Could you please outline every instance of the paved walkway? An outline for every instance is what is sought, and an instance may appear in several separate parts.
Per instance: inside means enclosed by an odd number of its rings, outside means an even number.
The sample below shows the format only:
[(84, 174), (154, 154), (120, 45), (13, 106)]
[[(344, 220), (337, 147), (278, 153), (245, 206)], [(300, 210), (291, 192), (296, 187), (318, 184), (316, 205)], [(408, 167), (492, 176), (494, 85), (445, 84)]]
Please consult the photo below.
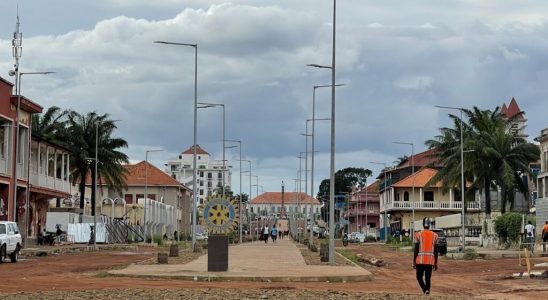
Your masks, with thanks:
[(372, 279), (372, 273), (358, 266), (307, 265), (295, 244), (289, 239), (279, 240), (276, 244), (260, 242), (247, 243), (229, 247), (229, 261), (228, 272), (207, 272), (207, 255), (203, 255), (196, 260), (183, 265), (131, 265), (125, 269), (109, 271), (112, 275), (138, 277), (155, 277), (207, 281), (221, 280), (260, 281), (266, 282), (270, 281), (285, 282), (347, 282), (368, 281)]

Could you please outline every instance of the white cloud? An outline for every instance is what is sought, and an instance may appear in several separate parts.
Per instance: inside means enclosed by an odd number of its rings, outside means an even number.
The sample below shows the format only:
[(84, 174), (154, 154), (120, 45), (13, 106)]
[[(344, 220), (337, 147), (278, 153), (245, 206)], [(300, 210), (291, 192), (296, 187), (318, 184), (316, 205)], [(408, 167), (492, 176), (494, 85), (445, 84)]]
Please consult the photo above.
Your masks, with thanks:
[(413, 76), (404, 76), (399, 78), (394, 81), (394, 86), (399, 88), (408, 89), (426, 89), (430, 88), (433, 81), (433, 79), (429, 76), (419, 75), (415, 75)]

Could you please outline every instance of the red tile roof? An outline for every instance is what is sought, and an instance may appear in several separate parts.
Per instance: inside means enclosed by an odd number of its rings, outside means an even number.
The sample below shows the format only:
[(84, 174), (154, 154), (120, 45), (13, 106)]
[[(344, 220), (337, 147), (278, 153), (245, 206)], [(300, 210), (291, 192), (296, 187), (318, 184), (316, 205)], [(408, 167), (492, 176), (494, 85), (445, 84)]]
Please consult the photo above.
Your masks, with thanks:
[(397, 168), (412, 167), (412, 160), (413, 158), (413, 163), (416, 169), (421, 168), (419, 167), (427, 166), (431, 164), (436, 167), (441, 167), (443, 166), (439, 161), (436, 155), (436, 149), (432, 149), (416, 154), (412, 156), (408, 157), (408, 159), (398, 165)]
[(523, 113), (519, 107), (514, 97), (513, 96), (505, 112), (504, 109), (505, 104), (503, 104), (503, 109), (501, 109), (501, 114), (505, 115), (508, 118), (516, 117), (519, 118), (523, 118)]
[(145, 185), (145, 165), (146, 167), (146, 181), (147, 185), (174, 186), (183, 185), (163, 171), (159, 169), (153, 165), (144, 161), (138, 163), (133, 165), (124, 165), (128, 173), (126, 177), (126, 182), (128, 186), (133, 185)]
[[(392, 187), (401, 188), (408, 188), (413, 186), (413, 185), (417, 188), (424, 188), (431, 178), (435, 176), (438, 171), (434, 169), (428, 168), (422, 168), (422, 169), (392, 185)], [(432, 186), (441, 187), (441, 181)], [(414, 178), (414, 183), (412, 182)]]
[[(204, 154), (209, 155), (209, 153), (204, 150), (198, 145), (196, 145), (196, 154)], [(190, 148), (182, 152), (182, 154), (194, 154), (194, 148), (192, 145)]]
[[(303, 193), (291, 192), (284, 192), (284, 204), (295, 204), (299, 203), (304, 205), (308, 204), (319, 205), (320, 203), (318, 200)], [(252, 199), (250, 203), (252, 204), (277, 204), (281, 205), (282, 199), (282, 192), (266, 192)], [(297, 200), (300, 195), (300, 201)]]

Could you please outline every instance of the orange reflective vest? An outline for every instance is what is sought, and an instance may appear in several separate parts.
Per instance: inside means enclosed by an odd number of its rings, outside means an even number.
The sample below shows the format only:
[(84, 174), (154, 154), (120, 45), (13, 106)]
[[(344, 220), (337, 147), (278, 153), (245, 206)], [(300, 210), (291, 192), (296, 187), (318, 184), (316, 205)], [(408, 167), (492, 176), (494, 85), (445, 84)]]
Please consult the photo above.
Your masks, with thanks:
[(415, 261), (416, 264), (432, 265), (436, 264), (434, 253), (434, 248), (437, 242), (438, 236), (437, 234), (430, 230), (425, 229), (415, 234), (415, 243), (419, 243), (419, 251)]
[(546, 235), (548, 234), (548, 224), (545, 224), (543, 227), (543, 234)]

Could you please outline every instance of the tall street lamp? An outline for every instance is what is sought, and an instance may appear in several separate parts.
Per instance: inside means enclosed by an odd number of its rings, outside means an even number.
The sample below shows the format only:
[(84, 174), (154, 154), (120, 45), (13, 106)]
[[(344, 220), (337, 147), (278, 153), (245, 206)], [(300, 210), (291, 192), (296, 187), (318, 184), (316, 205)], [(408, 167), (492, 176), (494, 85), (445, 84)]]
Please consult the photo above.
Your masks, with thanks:
[(411, 235), (412, 239), (414, 236), (415, 216), (415, 187), (414, 166), (414, 144), (409, 142), (402, 142), (396, 141), (395, 144), (410, 145), (411, 147), (411, 154), (412, 174), (412, 205), (411, 203), (412, 211), (412, 225), (410, 229), (411, 231)]
[[(239, 222), (237, 223), (241, 224), (242, 214), (241, 210), (242, 206), (242, 167), (241, 162), (242, 162), (241, 158), (242, 158), (242, 144), (241, 140), (234, 140), (226, 139), (228, 140), (224, 140), (224, 142), (229, 142), (238, 143), (238, 146), (226, 146), (226, 148), (239, 147), (239, 171), (240, 175), (239, 186), (240, 184), (239, 191)], [(239, 225), (240, 243), (241, 245), (241, 225)]]
[(225, 175), (226, 169), (225, 148), (226, 150), (225, 143), (226, 124), (225, 111), (225, 106), (224, 104), (216, 103), (209, 103), (200, 102), (197, 104), (202, 105), (203, 105), (204, 109), (206, 107), (222, 107), (223, 114), (222, 123), (223, 121), (222, 128), (222, 141), (223, 147), (222, 156), (223, 164), (222, 169), (223, 167), (222, 176), (222, 196), (224, 199), (225, 193)]
[[(9, 73), (10, 76), (16, 76), (17, 99), (17, 103), (15, 120), (16, 126), (15, 147), (15, 155), (13, 165), (13, 177), (14, 181), (13, 188), (13, 220), (16, 221), (17, 217), (17, 175), (17, 164), (20, 158), (19, 153), (19, 142), (20, 122), (19, 115), (20, 117), (21, 95), (21, 81), (23, 75), (43, 75), (54, 74), (55, 72), (48, 71), (40, 72), (20, 72), (11, 70)], [(29, 201), (26, 197), (26, 204), (25, 223), (26, 221), (25, 237), (28, 238), (28, 219)], [(28, 150), (30, 154), (30, 146), (31, 134), (29, 131), (29, 148)], [(30, 182), (30, 178), (27, 178), (27, 194), (29, 194), (28, 187), (29, 187), (28, 182)], [(28, 160), (27, 165), (31, 162)], [(30, 127), (30, 121), (29, 123), (29, 129)]]
[[(145, 244), (146, 242), (146, 214), (147, 208), (146, 210), (147, 205), (148, 195), (148, 154), (152, 152), (158, 152), (165, 151), (162, 149), (156, 149), (154, 150), (146, 150), (145, 155), (145, 191), (144, 198), (145, 196), (144, 207), (144, 223), (143, 221), (144, 228), (143, 233), (144, 231), (145, 240)], [(151, 244), (153, 241), (153, 237), (152, 226), (150, 230), (151, 240)]]
[[(237, 223), (239, 223), (239, 233), (240, 237), (239, 241), (241, 245), (242, 242), (242, 224), (241, 220)], [(240, 158), (240, 167), (242, 161), (244, 162), (248, 162), (249, 164), (249, 172), (248, 170), (249, 175), (253, 174), (251, 172), (251, 160), (241, 160)], [(251, 176), (250, 176), (249, 183), (249, 193), (248, 200), (249, 204), (251, 200), (251, 187), (252, 189), (251, 182)], [(240, 185), (241, 183), (241, 177), (240, 179)], [(241, 216), (241, 211), (240, 213), (240, 218)], [(244, 172), (243, 170), (242, 173)], [(241, 210), (241, 207), (240, 208)]]
[(456, 107), (444, 106), (440, 106), (436, 105), (436, 107), (444, 109), (449, 109), (456, 110), (460, 111), (460, 154), (461, 162), (460, 160), (461, 168), (461, 202), (462, 206), (461, 211), (462, 216), (461, 217), (462, 226), (461, 230), (462, 230), (461, 236), (462, 242), (462, 247), (463, 253), (465, 248), (465, 199), (464, 195), (465, 191), (464, 172), (464, 160), (463, 137), (463, 112), (464, 108)]
[[(387, 192), (388, 192), (387, 187), (387, 180), (386, 171), (387, 167), (386, 163), (380, 162), (368, 162), (372, 164), (383, 165), (384, 179), (384, 195), (383, 204), (386, 204), (387, 196), (388, 195)], [(387, 229), (386, 224), (387, 220), (386, 216), (386, 212), (385, 210), (383, 221), (384, 229), (385, 243), (387, 240)]]
[(196, 189), (197, 155), (196, 151), (197, 139), (197, 73), (198, 51), (198, 44), (180, 43), (174, 42), (158, 41), (153, 42), (155, 43), (182, 46), (190, 47), (194, 48), (195, 52), (194, 80), (194, 110), (193, 139), (193, 185), (192, 222), (192, 248), (195, 252), (196, 238), (196, 227), (197, 207), (196, 202), (197, 196)]

